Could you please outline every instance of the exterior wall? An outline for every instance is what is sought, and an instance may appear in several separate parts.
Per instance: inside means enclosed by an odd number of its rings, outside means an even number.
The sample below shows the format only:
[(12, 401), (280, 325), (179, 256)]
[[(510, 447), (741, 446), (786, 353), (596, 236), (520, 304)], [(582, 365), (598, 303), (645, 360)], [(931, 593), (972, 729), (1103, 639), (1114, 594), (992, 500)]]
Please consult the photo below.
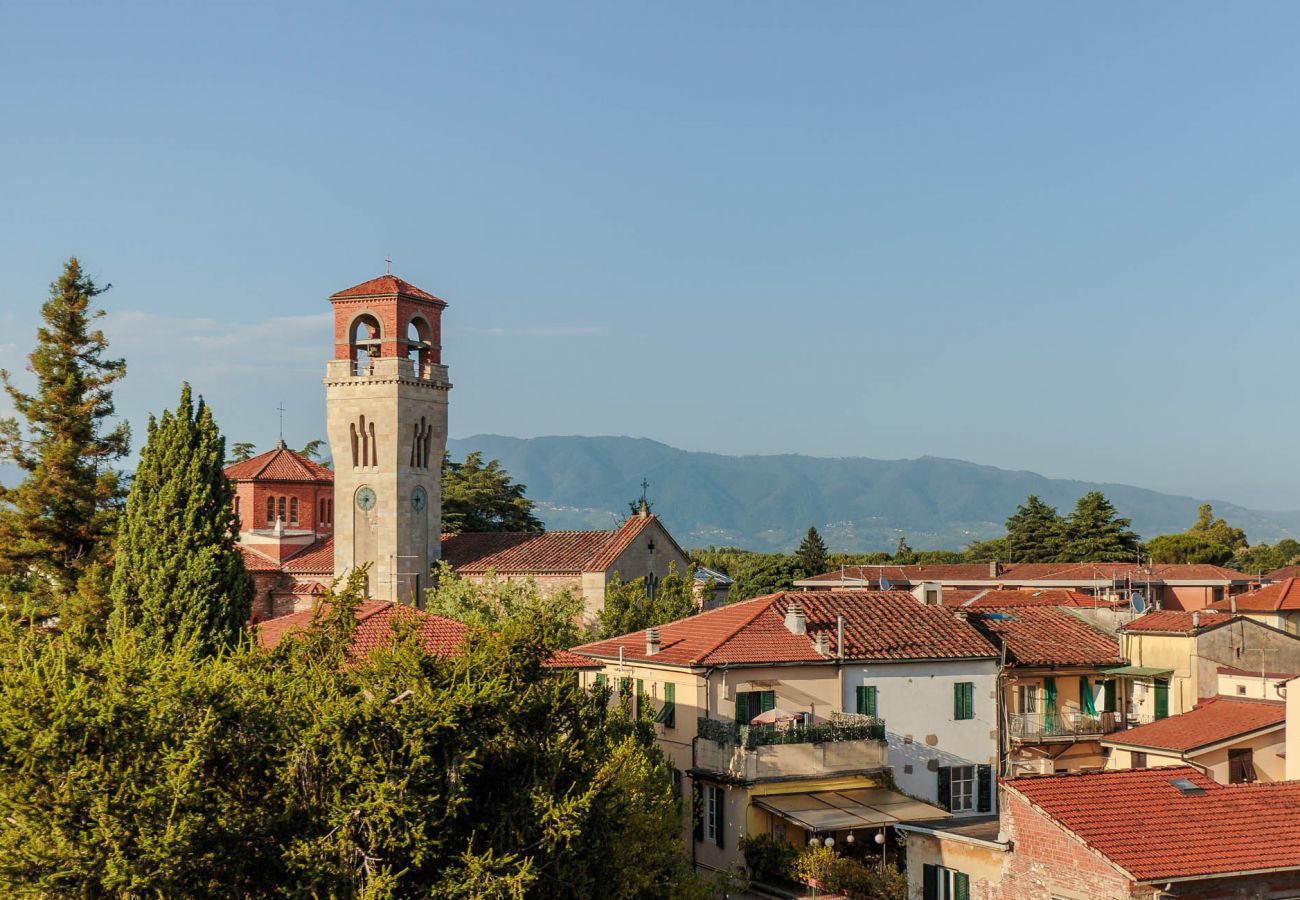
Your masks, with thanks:
[(1232, 744), (1190, 757), (1189, 761), (1194, 765), (1203, 768), (1208, 776), (1218, 783), (1229, 784), (1228, 749), (1251, 749), (1253, 764), (1260, 783), (1286, 780), (1285, 739), (1285, 728), (1273, 732), (1255, 736)]
[[(896, 784), (902, 791), (932, 803), (938, 803), (938, 768), (945, 766), (990, 765), (996, 773), (998, 748), (997, 660), (987, 660), (846, 664), (843, 669), (841, 708), (849, 712), (856, 711), (856, 687), (874, 685), (877, 689), (877, 715), (886, 722), (889, 758)], [(975, 700), (974, 719), (954, 720), (954, 684), (961, 682), (973, 682)], [(978, 809), (958, 815), (979, 815)]]
[[(377, 359), (366, 373), (354, 376), (350, 360), (330, 362), (326, 379), (327, 430), (335, 468), (335, 571), (340, 575), (366, 563), (371, 564), (370, 596), (405, 602), (429, 583), (431, 565), (440, 557), (441, 494), (441, 462), (447, 438), (447, 392), (450, 388), (444, 367), (433, 367), (426, 378), (418, 377), (414, 362), (396, 357)], [(376, 465), (353, 465), (352, 426), (362, 418), (375, 429)], [(411, 445), (416, 427), (433, 427), (428, 466), (411, 464)], [(355, 498), (362, 487), (371, 488), (378, 498), (370, 511), (359, 509)], [(414, 509), (412, 498), (418, 487), (426, 496), (423, 510)]]
[(965, 841), (936, 834), (922, 833), (909, 830), (906, 835), (906, 852), (908, 883), (908, 897), (912, 900), (924, 900), (923, 881), (924, 866), (928, 864), (940, 866), (961, 872), (969, 876), (970, 900), (991, 900), (1000, 896), (1000, 888), (1003, 867), (1009, 855), (1007, 848), (980, 842)]
[(1013, 844), (1014, 852), (1008, 855), (998, 896), (1007, 900), (1049, 900), (1056, 897), (1067, 897), (1073, 900), (1115, 900), (1122, 898), (1151, 896), (1144, 888), (1134, 892), (1132, 883), (1100, 855), (1092, 851), (1013, 791), (1002, 790), (1002, 836)]
[[(1153, 749), (1147, 751), (1147, 765), (1143, 768), (1151, 768), (1186, 765), (1190, 762), (1179, 754), (1172, 752), (1164, 753)], [(1106, 763), (1105, 769), (1133, 769), (1132, 751), (1117, 747), (1110, 749), (1110, 753)]]
[(1229, 596), (1229, 586), (1193, 585), (1175, 585), (1165, 584), (1161, 598), (1163, 608), (1189, 611), (1202, 609), (1214, 602)]
[[(1049, 669), (1024, 668), (1011, 670), (1011, 674), (1003, 683), (1003, 704), (1007, 713), (1008, 759), (1007, 774), (1051, 774), (1105, 766), (1106, 759), (1099, 742), (1101, 734), (1082, 724), (1092, 719), (1083, 712), (1081, 678), (1087, 677), (1098, 721), (1105, 727), (1119, 728), (1126, 714), (1127, 684), (1124, 679), (1116, 679), (1116, 713), (1103, 713), (1103, 698), (1100, 687), (1101, 674), (1097, 668)], [(1045, 733), (1035, 739), (1024, 732), (1042, 726), (1046, 733), (1047, 719), (1043, 696), (1044, 680), (1052, 676), (1056, 687), (1057, 720), (1052, 734)], [(1020, 709), (1019, 689), (1022, 685), (1038, 687), (1038, 712), (1032, 714)]]
[(1259, 699), (1280, 700), (1284, 696), (1281, 687), (1287, 680), (1288, 676), (1262, 678), (1258, 675), (1243, 675), (1235, 673), (1218, 672), (1218, 695)]
[[(1174, 715), (1188, 711), (1195, 706), (1201, 695), (1198, 691), (1198, 668), (1194, 658), (1195, 642), (1192, 636), (1125, 633), (1122, 640), (1125, 655), (1132, 665), (1167, 669), (1171, 670), (1169, 694), (1169, 714)], [(1145, 722), (1154, 718), (1154, 692), (1150, 688), (1150, 679), (1136, 681), (1133, 687), (1133, 705), (1135, 713)], [(1207, 696), (1217, 690), (1217, 664), (1214, 671), (1214, 687), (1206, 692)]]
[(1292, 871), (1264, 875), (1230, 878), (1211, 879), (1174, 884), (1162, 894), (1152, 894), (1152, 897), (1197, 900), (1292, 900), (1300, 895), (1300, 873)]
[(602, 575), (600, 604), (603, 608), (603, 584), (616, 573), (624, 581), (629, 581), (652, 574), (661, 581), (669, 574), (670, 569), (674, 568), (679, 575), (689, 575), (690, 559), (678, 549), (675, 543), (661, 523), (656, 518), (639, 533), (633, 542), (615, 559), (613, 563)]
[[(286, 497), (286, 517), (284, 523), (285, 529), (306, 531), (315, 534), (326, 535), (332, 532), (332, 521), (327, 516), (323, 521), (320, 515), (320, 500), (333, 500), (333, 486), (329, 484), (305, 482), (241, 481), (235, 483), (235, 492), (238, 502), (239, 528), (241, 532), (275, 529), (276, 517), (267, 518), (266, 499)], [(289, 515), (289, 498), (298, 499), (298, 517), (295, 522)]]
[(1286, 726), (1285, 730), (1286, 760), (1286, 780), (1300, 780), (1300, 682), (1293, 681), (1286, 684)]
[(834, 665), (807, 666), (739, 667), (713, 671), (708, 682), (706, 711), (699, 714), (726, 720), (734, 719), (735, 692), (739, 691), (774, 690), (776, 706), (794, 712), (809, 711), (815, 723), (828, 722), (832, 713), (844, 711), (841, 702), (842, 693), (838, 671)]

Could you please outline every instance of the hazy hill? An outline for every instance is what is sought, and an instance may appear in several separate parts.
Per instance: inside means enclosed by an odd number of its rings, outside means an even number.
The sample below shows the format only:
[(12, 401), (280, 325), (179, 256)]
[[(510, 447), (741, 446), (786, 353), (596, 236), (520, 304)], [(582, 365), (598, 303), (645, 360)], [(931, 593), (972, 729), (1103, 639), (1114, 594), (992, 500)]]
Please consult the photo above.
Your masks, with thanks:
[[(527, 488), (549, 528), (606, 528), (627, 515), (627, 503), (639, 495), (641, 478), (648, 478), (655, 511), (685, 546), (732, 545), (753, 549), (787, 550), (795, 546), (810, 524), (817, 525), (833, 551), (893, 550), (901, 531), (915, 549), (960, 548), (974, 540), (999, 535), (1006, 518), (1030, 492), (1066, 513), (1080, 494), (1101, 489), (1144, 536), (1183, 530), (1193, 521), (1201, 499), (1164, 494), (1131, 486), (1053, 479), (1025, 471), (1012, 471), (955, 460), (927, 457), (917, 459), (821, 458), (798, 455), (736, 456), (683, 451), (646, 438), (564, 436), (523, 439), (492, 435), (449, 440), (448, 448), (456, 459), (475, 448), (503, 463)], [(1300, 534), (1300, 512), (1257, 512), (1215, 499), (1215, 511), (1246, 531), (1253, 543)]]

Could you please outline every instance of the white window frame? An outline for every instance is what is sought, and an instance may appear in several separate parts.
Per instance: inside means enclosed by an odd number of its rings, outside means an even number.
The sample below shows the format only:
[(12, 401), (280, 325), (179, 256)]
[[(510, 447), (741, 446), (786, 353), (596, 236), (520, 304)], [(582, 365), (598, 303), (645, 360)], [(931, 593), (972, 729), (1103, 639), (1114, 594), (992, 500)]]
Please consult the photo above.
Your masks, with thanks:
[(965, 812), (974, 810), (976, 801), (976, 766), (955, 766), (951, 768), (950, 783), (950, 812)]
[(941, 866), (936, 866), (937, 876), (937, 900), (956, 900), (955, 882), (958, 871), (953, 869)]
[(717, 842), (719, 819), (718, 813), (722, 799), (722, 789), (718, 786), (706, 784), (704, 788), (704, 798), (703, 837), (706, 842), (716, 844)]

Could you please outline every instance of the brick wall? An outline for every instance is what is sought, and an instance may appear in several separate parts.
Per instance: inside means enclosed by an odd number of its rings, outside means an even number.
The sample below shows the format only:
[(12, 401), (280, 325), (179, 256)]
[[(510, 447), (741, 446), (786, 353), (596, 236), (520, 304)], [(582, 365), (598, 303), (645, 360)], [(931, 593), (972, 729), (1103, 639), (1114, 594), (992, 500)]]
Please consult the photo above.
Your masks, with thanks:
[(1002, 789), (1002, 826), (1005, 837), (1013, 842), (1014, 852), (1010, 854), (1002, 878), (1000, 897), (1006, 900), (1047, 900), (1055, 893), (1080, 900), (1107, 900), (1150, 896), (1146, 888), (1134, 892), (1132, 883), (1101, 857), (1013, 792)]

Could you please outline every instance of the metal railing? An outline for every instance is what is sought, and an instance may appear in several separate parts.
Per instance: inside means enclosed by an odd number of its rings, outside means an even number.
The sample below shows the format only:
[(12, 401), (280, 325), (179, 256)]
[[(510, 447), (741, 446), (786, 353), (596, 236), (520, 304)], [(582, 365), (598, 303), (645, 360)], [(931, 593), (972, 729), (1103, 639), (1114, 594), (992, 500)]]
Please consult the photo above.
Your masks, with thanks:
[(1115, 712), (1102, 712), (1094, 714), (1068, 711), (1051, 715), (1044, 713), (1012, 713), (1009, 717), (1009, 730), (1012, 738), (1022, 740), (1065, 739), (1109, 734), (1126, 728), (1128, 724), (1122, 714)]
[(700, 738), (737, 746), (749, 750), (764, 746), (787, 744), (827, 743), (848, 741), (871, 740), (883, 741), (885, 737), (885, 724), (883, 720), (864, 716), (847, 716), (828, 723), (813, 725), (790, 723), (780, 726), (754, 726), (703, 717), (698, 718), (697, 733)]

